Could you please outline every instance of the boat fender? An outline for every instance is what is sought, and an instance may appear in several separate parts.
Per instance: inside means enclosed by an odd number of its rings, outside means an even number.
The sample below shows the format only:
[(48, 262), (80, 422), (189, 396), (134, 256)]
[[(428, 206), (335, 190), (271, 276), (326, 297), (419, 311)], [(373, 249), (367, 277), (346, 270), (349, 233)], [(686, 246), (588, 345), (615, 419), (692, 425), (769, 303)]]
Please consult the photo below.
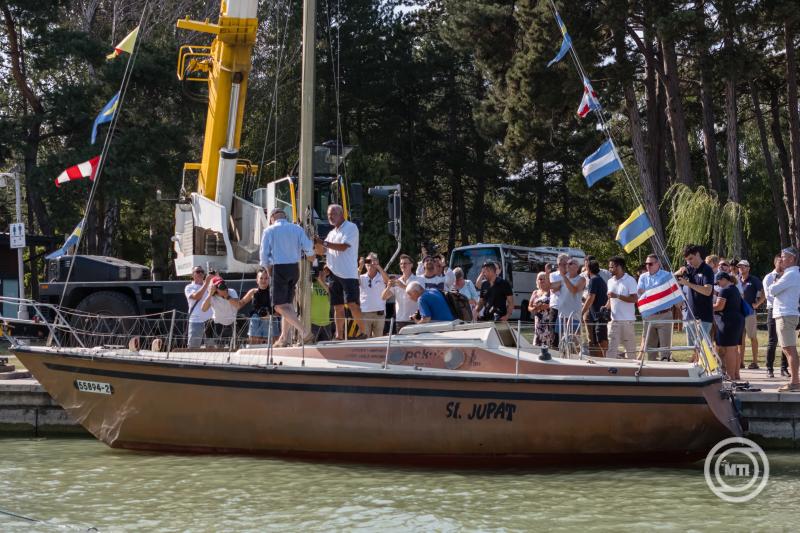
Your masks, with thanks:
[(618, 369), (615, 367), (611, 367), (609, 368), (608, 369), (608, 373), (613, 374), (611, 375), (615, 375), (618, 373)]
[(151, 346), (151, 350), (157, 352), (161, 352), (163, 347), (163, 343), (162, 339), (158, 338), (156, 338), (152, 341)]
[(132, 352), (138, 352), (140, 348), (141, 343), (139, 337), (133, 337), (129, 340), (128, 347)]

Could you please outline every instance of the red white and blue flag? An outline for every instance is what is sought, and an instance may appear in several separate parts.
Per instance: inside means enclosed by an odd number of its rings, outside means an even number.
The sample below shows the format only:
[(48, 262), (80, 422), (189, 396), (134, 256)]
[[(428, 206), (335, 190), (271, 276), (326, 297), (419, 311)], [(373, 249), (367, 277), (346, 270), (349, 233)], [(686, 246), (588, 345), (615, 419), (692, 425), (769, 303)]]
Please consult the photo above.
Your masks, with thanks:
[(577, 113), (580, 118), (584, 118), (590, 111), (599, 110), (601, 106), (597, 98), (597, 94), (592, 87), (588, 79), (584, 77), (584, 92)]
[(649, 284), (651, 288), (648, 289), (640, 295), (637, 304), (642, 317), (647, 317), (657, 313), (665, 311), (683, 300), (682, 294), (680, 288), (672, 274), (664, 270), (659, 270), (656, 274), (650, 275)]

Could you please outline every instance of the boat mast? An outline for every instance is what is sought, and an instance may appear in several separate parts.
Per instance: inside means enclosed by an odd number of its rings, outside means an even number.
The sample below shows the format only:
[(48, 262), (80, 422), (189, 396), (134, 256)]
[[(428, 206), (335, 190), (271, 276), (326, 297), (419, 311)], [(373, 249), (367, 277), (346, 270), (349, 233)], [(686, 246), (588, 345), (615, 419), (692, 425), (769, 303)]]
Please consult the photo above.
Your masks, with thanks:
[[(313, 188), (314, 184), (313, 165), (314, 110), (315, 102), (315, 38), (316, 0), (304, 0), (303, 11), (302, 66), (301, 97), (301, 112), (298, 185), (299, 189), (298, 215), (306, 234), (313, 235), (314, 231), (313, 216)], [(311, 319), (311, 291), (310, 268), (308, 261), (300, 259), (300, 274), (298, 286), (298, 305), (301, 318), (306, 329), (310, 329)]]

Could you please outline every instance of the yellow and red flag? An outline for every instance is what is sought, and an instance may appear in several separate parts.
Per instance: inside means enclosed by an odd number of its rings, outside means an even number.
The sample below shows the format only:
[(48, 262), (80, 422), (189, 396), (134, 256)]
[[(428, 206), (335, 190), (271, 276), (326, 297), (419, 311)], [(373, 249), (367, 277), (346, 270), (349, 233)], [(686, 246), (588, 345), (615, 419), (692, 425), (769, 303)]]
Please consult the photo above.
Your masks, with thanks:
[(123, 52), (132, 53), (138, 36), (139, 26), (137, 26), (124, 38), (119, 42), (112, 53), (107, 55), (107, 60), (112, 60), (118, 56)]

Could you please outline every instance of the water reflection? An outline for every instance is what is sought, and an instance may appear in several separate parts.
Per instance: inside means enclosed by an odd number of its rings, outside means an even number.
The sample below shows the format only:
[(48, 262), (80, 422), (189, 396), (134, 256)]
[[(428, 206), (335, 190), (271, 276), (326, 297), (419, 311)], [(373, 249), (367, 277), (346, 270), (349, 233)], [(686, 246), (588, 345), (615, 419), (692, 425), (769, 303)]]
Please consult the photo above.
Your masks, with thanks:
[[(257, 530), (304, 531), (334, 530), (399, 531), (416, 530), (459, 531), (548, 529), (558, 531), (624, 529), (704, 530), (795, 530), (800, 516), (796, 498), (800, 491), (800, 454), (770, 454), (771, 480), (764, 492), (753, 502), (735, 505), (722, 502), (706, 488), (701, 467), (612, 470), (443, 471), (335, 464), (322, 464), (233, 456), (158, 455), (112, 450), (95, 441), (84, 439), (42, 440), (0, 439), (0, 509), (46, 521), (35, 526), (42, 530), (94, 526), (101, 530), (217, 531), (222, 530)], [(31, 531), (31, 524), (0, 514), (1, 531)]]

